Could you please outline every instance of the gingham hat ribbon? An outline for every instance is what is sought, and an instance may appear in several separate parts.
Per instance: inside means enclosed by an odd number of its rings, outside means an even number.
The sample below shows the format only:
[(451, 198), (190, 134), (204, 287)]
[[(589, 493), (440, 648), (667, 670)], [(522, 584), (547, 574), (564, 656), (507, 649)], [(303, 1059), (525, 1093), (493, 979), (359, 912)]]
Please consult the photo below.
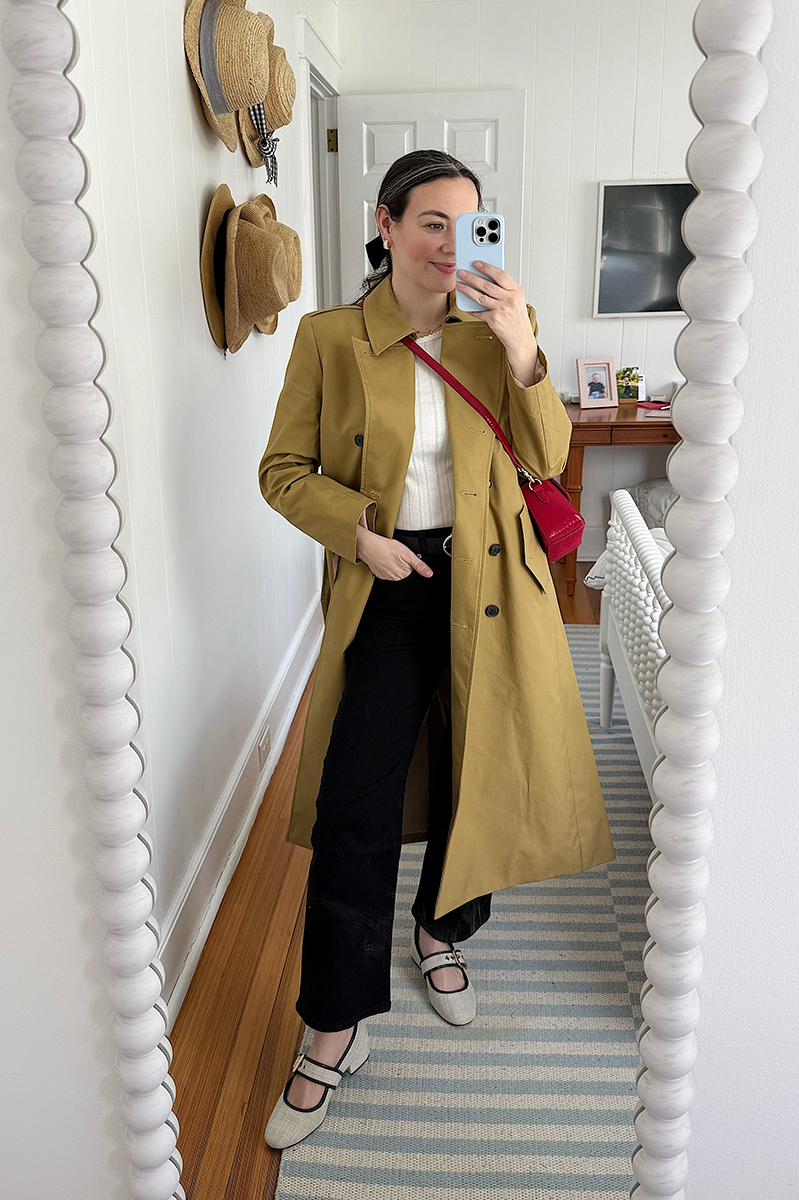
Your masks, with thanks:
[(249, 107), (249, 112), (258, 136), (258, 147), (266, 168), (268, 183), (274, 183), (277, 187), (278, 177), (278, 167), (276, 155), (277, 145), (280, 139), (274, 136), (274, 131), (268, 130), (264, 105), (262, 102)]

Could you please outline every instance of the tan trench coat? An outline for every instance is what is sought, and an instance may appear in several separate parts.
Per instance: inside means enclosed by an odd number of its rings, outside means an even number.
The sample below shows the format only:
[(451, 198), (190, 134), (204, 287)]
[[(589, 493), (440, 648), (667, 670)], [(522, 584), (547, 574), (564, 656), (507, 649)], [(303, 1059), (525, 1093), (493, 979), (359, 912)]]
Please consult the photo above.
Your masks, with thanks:
[[(406, 787), (403, 841), (425, 839), (428, 766), (443, 724), (442, 708), (452, 708), (453, 812), (435, 919), (473, 897), (521, 884), (579, 872), (616, 858), (582, 703), (546, 555), (532, 525), (511, 460), (484, 420), (453, 390), (445, 385), (455, 498), (452, 547), (451, 664), (419, 736)], [(393, 535), (415, 432), (415, 358), (398, 340), (413, 331), (398, 307), (388, 276), (366, 298), (363, 309), (347, 304), (302, 316), (258, 476), (262, 494), (271, 507), (326, 548), (321, 597), (325, 626), (304, 732), (287, 841), (309, 848), (322, 767), (345, 679), (344, 651), (354, 637), (375, 576), (366, 563), (356, 559), (356, 526), (364, 508), (369, 528), (388, 538)], [(564, 470), (572, 425), (549, 377), (525, 389), (514, 381), (503, 345), (482, 320), (457, 308), (454, 288), (442, 337), (441, 362), (487, 406), (502, 427), (522, 465), (544, 480)], [(527, 307), (537, 336), (535, 311)]]

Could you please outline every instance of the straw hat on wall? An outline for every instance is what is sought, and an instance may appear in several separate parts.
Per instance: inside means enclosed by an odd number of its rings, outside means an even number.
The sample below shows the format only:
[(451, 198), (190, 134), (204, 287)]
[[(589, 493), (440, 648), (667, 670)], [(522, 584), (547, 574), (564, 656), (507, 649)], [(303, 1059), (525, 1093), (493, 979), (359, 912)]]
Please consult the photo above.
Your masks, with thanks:
[[(293, 106), (296, 96), (296, 77), (286, 57), (285, 48), (273, 44), (274, 26), (267, 14), (256, 14), (265, 22), (270, 22), (272, 27), (269, 33), (269, 85), (261, 99), (263, 104), (265, 128), (270, 132), (287, 125), (292, 120)], [(247, 106), (236, 113), (241, 144), (252, 166), (257, 167), (265, 165), (259, 146), (259, 133)]]
[[(260, 205), (274, 218), (276, 223), (275, 227), (284, 244), (289, 282), (289, 301), (292, 302), (298, 298), (301, 290), (302, 278), (301, 246), (299, 237), (293, 229), (277, 221), (275, 207), (270, 197), (264, 193), (254, 198), (253, 203)], [(267, 334), (273, 333), (277, 324), (277, 315), (264, 322), (256, 321), (256, 327), (261, 332)]]
[(202, 242), (200, 266), (202, 291), (207, 321), (215, 344), (222, 349), (226, 348), (224, 305), (226, 238), (227, 223), (230, 211), (236, 206), (227, 184), (221, 184), (213, 196), (206, 219)]
[(246, 341), (255, 325), (264, 333), (275, 332), (278, 313), (300, 295), (302, 277), (300, 240), (296, 232), (276, 220), (274, 203), (265, 195), (236, 206), (227, 185), (221, 184), (211, 201), (204, 231), (201, 254), (201, 280), (206, 314), (213, 339), (219, 347), (235, 353)]
[(184, 18), (184, 48), (202, 99), (204, 113), (209, 124), (232, 153), (238, 146), (235, 112), (260, 102), (270, 89), (270, 46), (274, 31), (273, 21), (267, 15), (247, 12), (244, 7), (246, 0), (190, 0)]

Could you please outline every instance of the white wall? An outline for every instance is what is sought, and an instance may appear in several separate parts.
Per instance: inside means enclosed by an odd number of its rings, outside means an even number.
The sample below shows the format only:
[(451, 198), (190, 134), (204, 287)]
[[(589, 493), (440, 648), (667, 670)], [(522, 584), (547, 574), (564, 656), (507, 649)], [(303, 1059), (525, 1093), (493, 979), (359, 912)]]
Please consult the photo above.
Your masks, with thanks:
[[(116, 545), (132, 569), (123, 593), (135, 616), (128, 644), (138, 674), (130, 693), (145, 717), (137, 740), (147, 765), (140, 785), (152, 808), (147, 827), (155, 841), (156, 915), (164, 926), (169, 995), (242, 824), (261, 795), (256, 746), (260, 726), (269, 721), (275, 762), (284, 718), (289, 721), (310, 669), (322, 622), (318, 603), (322, 550), (266, 506), (256, 478), (299, 316), (315, 306), (309, 181), (308, 98), (301, 85), (298, 10), (309, 14), (323, 40), (335, 42), (334, 0), (279, 0), (268, 8), (299, 82), (293, 121), (278, 132), (279, 185), (266, 187), (265, 171), (252, 169), (241, 151), (231, 154), (207, 125), (183, 49), (183, 0), (109, 4), (103, 0), (70, 0), (69, 15), (81, 33), (81, 55), (71, 77), (86, 99), (86, 120), (76, 139), (91, 164), (91, 184), (81, 203), (98, 225), (98, 245), (88, 263), (104, 294), (94, 325), (108, 348), (108, 365), (100, 380), (112, 399), (113, 417), (107, 436), (119, 457), (119, 474), (113, 488), (127, 517)], [(266, 337), (255, 331), (239, 352), (225, 356), (214, 344), (206, 325), (199, 279), (199, 250), (208, 205), (219, 182), (227, 182), (237, 204), (267, 189), (277, 205), (277, 217), (299, 232), (304, 253), (302, 296), (280, 315), (276, 334)]]
[[(681, 377), (673, 359), (673, 346), (685, 317), (591, 319), (599, 179), (685, 178), (685, 151), (700, 127), (688, 104), (689, 82), (703, 59), (691, 36), (696, 0), (454, 0), (371, 0), (367, 3), (339, 0), (339, 41), (344, 93), (527, 88), (527, 143), (521, 284), (538, 313), (540, 337), (556, 388), (577, 392), (575, 358), (612, 355), (618, 364), (644, 367), (650, 393)], [(581, 508), (587, 524), (578, 557), (593, 560), (604, 549), (611, 490), (664, 474), (668, 446), (651, 448), (586, 448)]]
[(761, 56), (770, 80), (770, 97), (755, 127), (764, 145), (765, 165), (752, 193), (760, 212), (760, 233), (746, 259), (755, 274), (755, 296), (741, 322), (751, 342), (750, 357), (737, 382), (745, 405), (743, 423), (731, 440), (740, 462), (740, 477), (729, 497), (736, 530), (726, 554), (734, 583), (723, 608), (730, 641), (720, 660), (725, 687), (718, 713), (723, 741), (715, 761), (719, 786), (713, 814), (715, 837), (710, 857), (711, 887), (707, 903), (709, 930), (703, 945), (705, 972), (701, 989), (702, 1009), (688, 1200), (782, 1200), (799, 1194), (799, 1043), (796, 999), (799, 988), (799, 903), (797, 899), (799, 829), (794, 682), (799, 675), (795, 609), (799, 578), (793, 485), (796, 479), (799, 414), (790, 383), (795, 372), (799, 302), (797, 204), (799, 176), (793, 135), (799, 116), (795, 82), (799, 13), (791, 0), (775, 0), (775, 26)]

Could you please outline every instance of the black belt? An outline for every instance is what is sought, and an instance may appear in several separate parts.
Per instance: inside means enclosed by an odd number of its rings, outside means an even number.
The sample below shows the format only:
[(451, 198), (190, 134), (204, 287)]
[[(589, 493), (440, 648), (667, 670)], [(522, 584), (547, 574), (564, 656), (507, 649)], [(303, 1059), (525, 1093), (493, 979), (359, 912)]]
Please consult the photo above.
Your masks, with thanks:
[(452, 531), (451, 527), (441, 527), (440, 531), (412, 531), (395, 529), (393, 536), (407, 546), (417, 554), (432, 554), (444, 552), (451, 556), (451, 547)]

